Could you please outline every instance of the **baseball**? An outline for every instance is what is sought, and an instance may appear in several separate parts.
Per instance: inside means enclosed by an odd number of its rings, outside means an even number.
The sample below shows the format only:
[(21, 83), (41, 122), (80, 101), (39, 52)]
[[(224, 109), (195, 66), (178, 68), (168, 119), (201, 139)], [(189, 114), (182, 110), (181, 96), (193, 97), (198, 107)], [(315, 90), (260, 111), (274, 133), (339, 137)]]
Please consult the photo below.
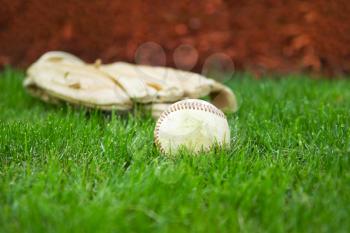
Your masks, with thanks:
[(165, 154), (175, 153), (182, 147), (192, 152), (197, 153), (201, 151), (209, 151), (214, 145), (225, 146), (230, 144), (230, 131), (227, 120), (223, 112), (211, 104), (205, 101), (196, 99), (186, 99), (173, 104), (165, 111), (161, 114), (156, 124), (154, 135), (156, 145), (161, 152)]

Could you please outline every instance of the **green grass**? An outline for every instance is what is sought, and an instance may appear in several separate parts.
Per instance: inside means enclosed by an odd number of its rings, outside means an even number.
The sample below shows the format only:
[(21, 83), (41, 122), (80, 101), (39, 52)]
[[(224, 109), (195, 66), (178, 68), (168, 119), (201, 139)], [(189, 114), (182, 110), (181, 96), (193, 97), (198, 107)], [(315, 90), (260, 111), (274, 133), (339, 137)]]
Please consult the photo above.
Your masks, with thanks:
[(134, 116), (120, 117), (115, 114), (107, 115), (96, 111), (90, 112), (69, 107), (48, 105), (26, 94), (21, 85), (24, 76), (22, 72), (8, 69), (0, 73), (0, 232), (162, 232), (349, 232), (350, 228), (350, 81), (317, 81), (303, 77), (291, 76), (275, 80), (264, 79), (257, 81), (249, 77), (241, 78), (237, 75), (229, 84), (236, 92), (240, 105), (239, 112), (228, 117), (232, 135), (232, 148), (228, 151), (219, 151), (196, 157), (184, 154), (174, 158), (167, 158), (158, 153), (153, 143), (154, 120), (148, 117)]

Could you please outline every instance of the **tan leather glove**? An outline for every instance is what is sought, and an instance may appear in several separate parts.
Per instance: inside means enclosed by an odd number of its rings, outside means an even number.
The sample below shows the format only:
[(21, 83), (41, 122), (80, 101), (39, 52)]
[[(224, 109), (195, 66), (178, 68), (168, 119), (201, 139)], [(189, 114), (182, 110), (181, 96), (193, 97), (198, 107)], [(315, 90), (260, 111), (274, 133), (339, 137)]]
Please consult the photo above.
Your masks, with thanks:
[(152, 115), (156, 118), (171, 104), (179, 100), (189, 98), (201, 98), (209, 95), (212, 99), (214, 105), (227, 112), (233, 112), (237, 110), (237, 104), (235, 96), (229, 88), (213, 80), (195, 73), (163, 67), (155, 67), (118, 62), (110, 64), (102, 65), (98, 62), (94, 64), (88, 64), (73, 55), (63, 52), (56, 51), (46, 53), (28, 68), (24, 86), (31, 94), (38, 97), (47, 102), (54, 102), (65, 101), (73, 104), (106, 110), (119, 110), (121, 111), (130, 110), (137, 104), (141, 104), (152, 111)]

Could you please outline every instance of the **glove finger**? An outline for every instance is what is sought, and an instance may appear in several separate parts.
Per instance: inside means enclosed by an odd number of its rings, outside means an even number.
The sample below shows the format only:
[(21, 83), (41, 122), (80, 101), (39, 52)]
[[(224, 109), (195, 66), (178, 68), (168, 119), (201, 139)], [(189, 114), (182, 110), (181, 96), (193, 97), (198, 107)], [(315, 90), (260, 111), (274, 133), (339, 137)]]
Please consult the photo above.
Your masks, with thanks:
[(24, 83), (25, 87), (36, 88), (40, 89), (47, 94), (53, 97), (75, 104), (81, 104), (87, 106), (109, 106), (114, 105), (119, 109), (129, 109), (132, 107), (132, 103), (126, 94), (117, 84), (100, 72), (90, 67), (80, 65), (72, 64), (49, 62), (42, 62), (42, 61), (32, 65), (28, 71), (28, 78)]

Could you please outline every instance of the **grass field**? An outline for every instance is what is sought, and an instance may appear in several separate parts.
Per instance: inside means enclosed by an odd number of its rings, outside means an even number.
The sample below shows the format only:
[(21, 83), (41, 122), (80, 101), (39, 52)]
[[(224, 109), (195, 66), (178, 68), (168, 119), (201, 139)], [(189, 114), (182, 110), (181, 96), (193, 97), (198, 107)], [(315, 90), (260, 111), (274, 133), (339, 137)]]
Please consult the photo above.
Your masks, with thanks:
[(228, 151), (213, 152), (197, 157), (184, 154), (174, 158), (167, 158), (158, 153), (153, 143), (154, 119), (137, 116), (120, 117), (115, 114), (108, 115), (97, 112), (88, 112), (69, 107), (48, 105), (27, 95), (21, 85), (24, 76), (22, 72), (8, 69), (0, 73), (0, 232), (44, 232), (239, 232), (350, 232), (350, 81), (317, 81), (302, 77), (292, 76), (277, 80), (264, 79), (257, 81), (239, 74), (228, 83), (237, 94), (240, 105), (238, 113), (228, 116), (232, 136), (232, 148)]

